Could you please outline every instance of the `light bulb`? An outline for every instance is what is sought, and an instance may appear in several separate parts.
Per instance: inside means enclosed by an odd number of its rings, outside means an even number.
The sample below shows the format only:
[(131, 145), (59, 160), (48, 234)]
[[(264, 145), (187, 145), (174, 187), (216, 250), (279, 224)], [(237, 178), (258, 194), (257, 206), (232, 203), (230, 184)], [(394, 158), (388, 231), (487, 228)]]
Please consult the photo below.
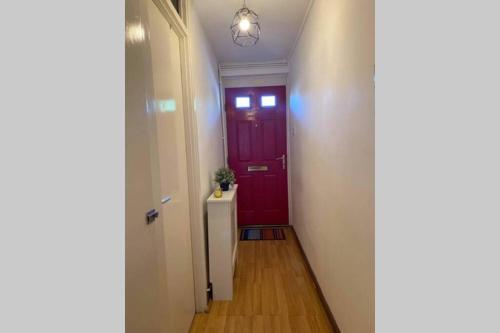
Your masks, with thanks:
[(244, 31), (247, 31), (250, 27), (250, 23), (248, 19), (247, 18), (243, 18), (243, 20), (242, 18), (239, 24), (240, 29)]

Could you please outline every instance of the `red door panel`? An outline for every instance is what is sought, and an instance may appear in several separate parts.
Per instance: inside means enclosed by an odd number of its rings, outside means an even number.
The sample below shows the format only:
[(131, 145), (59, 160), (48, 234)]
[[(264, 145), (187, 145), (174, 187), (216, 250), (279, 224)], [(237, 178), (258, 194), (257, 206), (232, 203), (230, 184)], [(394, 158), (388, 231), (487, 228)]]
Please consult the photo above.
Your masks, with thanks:
[[(277, 225), (288, 224), (288, 201), (286, 155), (287, 150), (286, 137), (286, 88), (282, 86), (275, 86), (271, 87), (239, 88), (229, 88), (225, 90), (225, 94), (228, 140), (228, 165), (236, 172), (236, 181), (239, 185), (238, 192), (238, 225)], [(275, 96), (275, 105), (266, 107), (261, 106), (261, 96)], [(238, 108), (236, 104), (236, 97), (248, 97), (250, 101), (250, 107)]]

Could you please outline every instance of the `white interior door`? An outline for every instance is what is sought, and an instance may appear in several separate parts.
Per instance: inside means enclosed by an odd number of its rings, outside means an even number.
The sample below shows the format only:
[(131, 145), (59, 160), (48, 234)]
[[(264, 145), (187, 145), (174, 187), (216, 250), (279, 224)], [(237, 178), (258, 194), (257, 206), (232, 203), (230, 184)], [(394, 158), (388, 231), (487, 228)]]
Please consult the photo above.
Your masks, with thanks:
[(152, 79), (151, 74), (145, 65), (148, 54), (148, 50), (145, 27), (141, 18), (141, 2), (134, 0), (126, 0), (126, 29), (127, 33), (126, 48), (125, 94), (126, 98), (125, 120), (126, 124), (126, 202), (125, 283), (125, 295), (126, 333), (156, 333), (161, 332), (161, 271), (166, 269), (160, 263), (163, 256), (162, 225), (156, 222), (150, 224), (146, 224), (146, 212), (156, 207), (153, 189), (151, 142), (150, 132), (154, 123), (154, 114), (149, 113), (147, 109), (148, 98), (146, 87), (151, 85)]
[[(180, 40), (166, 18), (152, 0), (126, 0), (126, 7), (126, 181), (126, 333), (153, 333), (188, 332), (195, 311), (188, 192), (186, 149), (180, 51)], [(150, 224), (146, 224), (146, 212), (156, 208), (160, 217)]]
[(188, 332), (195, 310), (193, 269), (190, 227), (186, 148), (180, 51), (180, 39), (165, 17), (154, 2), (150, 0), (148, 4), (148, 17), (150, 32), (151, 54), (154, 94), (154, 111), (156, 122), (157, 158), (159, 171), (158, 187), (162, 201), (160, 213), (160, 220), (163, 225), (163, 236), (165, 248), (166, 278), (163, 293), (163, 322), (166, 328), (165, 332)]

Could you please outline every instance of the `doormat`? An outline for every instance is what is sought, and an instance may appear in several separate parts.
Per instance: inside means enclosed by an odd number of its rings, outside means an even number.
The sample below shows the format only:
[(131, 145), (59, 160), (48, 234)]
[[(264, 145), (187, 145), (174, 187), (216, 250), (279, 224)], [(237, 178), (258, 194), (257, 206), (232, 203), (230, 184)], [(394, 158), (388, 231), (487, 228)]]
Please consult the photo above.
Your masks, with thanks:
[(244, 241), (249, 240), (285, 240), (285, 235), (282, 228), (253, 228), (251, 229), (243, 229), (240, 236), (240, 240)]

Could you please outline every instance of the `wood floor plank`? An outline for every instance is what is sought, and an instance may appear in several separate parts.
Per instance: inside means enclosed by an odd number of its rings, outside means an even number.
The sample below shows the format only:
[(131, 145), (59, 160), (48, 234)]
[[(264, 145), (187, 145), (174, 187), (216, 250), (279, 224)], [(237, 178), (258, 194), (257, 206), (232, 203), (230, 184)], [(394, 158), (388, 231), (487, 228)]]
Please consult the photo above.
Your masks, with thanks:
[(332, 328), (327, 315), (301, 253), (293, 232), (288, 228), (284, 228), (286, 240), (248, 241), (239, 241), (238, 260), (234, 278), (234, 293), (232, 301), (212, 301), (209, 313), (195, 315), (190, 333), (230, 333), (234, 332), (253, 333), (290, 333), (294, 332), (307, 333), (314, 333), (333, 332)]
[(225, 316), (213, 315), (209, 315), (205, 329), (203, 332), (212, 333), (223, 333), (225, 329), (226, 319), (229, 317)]
[(226, 321), (224, 333), (252, 333), (252, 328), (253, 318), (250, 316), (228, 316), (227, 318), (226, 316)]
[(205, 332), (209, 315), (207, 314), (196, 314), (193, 320), (191, 327), (191, 332)]

